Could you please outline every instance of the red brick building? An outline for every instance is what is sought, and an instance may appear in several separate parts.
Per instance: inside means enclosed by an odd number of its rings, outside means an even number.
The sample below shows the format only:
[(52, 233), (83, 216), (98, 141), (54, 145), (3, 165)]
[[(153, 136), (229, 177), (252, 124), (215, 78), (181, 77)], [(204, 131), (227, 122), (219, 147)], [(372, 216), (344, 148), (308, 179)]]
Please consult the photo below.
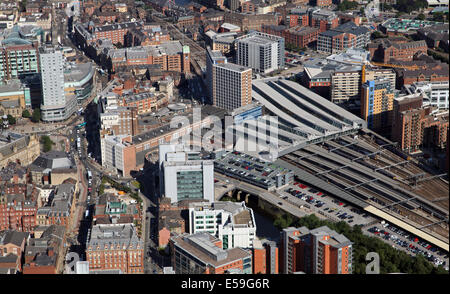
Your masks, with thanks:
[(279, 274), (278, 263), (279, 252), (275, 242), (267, 241), (263, 244), (259, 241), (254, 240), (252, 252), (253, 256), (253, 274)]
[(10, 229), (20, 231), (28, 232), (32, 231), (36, 223), (37, 207), (35, 198), (29, 198), (24, 195), (27, 193), (13, 194), (6, 193), (0, 196), (0, 230), (5, 230)]
[(394, 116), (392, 130), (391, 139), (399, 143), (399, 147), (404, 151), (409, 152), (414, 152), (418, 150), (423, 146), (440, 148), (442, 149), (446, 147), (449, 123), (448, 118), (448, 113), (442, 115), (436, 114), (432, 114), (433, 107), (426, 107), (422, 108), (422, 97), (418, 96), (413, 98), (407, 97), (403, 99), (396, 99), (394, 102)]
[(319, 28), (305, 27), (300, 26), (288, 28), (285, 26), (266, 26), (262, 25), (262, 32), (278, 36), (285, 37), (285, 45), (291, 45), (295, 46), (299, 48), (303, 48), (316, 41), (319, 33)]
[(86, 249), (86, 258), (89, 263), (90, 270), (120, 270), (124, 273), (129, 274), (144, 274), (144, 243), (137, 235), (133, 224), (112, 224), (110, 225), (94, 225), (91, 232), (91, 238)]
[(324, 226), (310, 231), (305, 226), (297, 229), (290, 227), (282, 231), (281, 252), (281, 273), (293, 274), (291, 273), (301, 272), (309, 274), (352, 274), (352, 244), (346, 237), (331, 230), (328, 227)]

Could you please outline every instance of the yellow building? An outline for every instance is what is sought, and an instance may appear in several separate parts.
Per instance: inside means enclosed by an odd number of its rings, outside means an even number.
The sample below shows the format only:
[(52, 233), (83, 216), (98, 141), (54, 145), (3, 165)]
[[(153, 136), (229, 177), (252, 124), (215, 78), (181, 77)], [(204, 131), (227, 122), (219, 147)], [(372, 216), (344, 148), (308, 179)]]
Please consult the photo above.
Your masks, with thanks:
[(390, 79), (386, 78), (379, 78), (367, 81), (363, 84), (361, 94), (361, 117), (367, 121), (368, 128), (379, 132), (388, 131), (392, 123), (392, 117), (394, 94)]

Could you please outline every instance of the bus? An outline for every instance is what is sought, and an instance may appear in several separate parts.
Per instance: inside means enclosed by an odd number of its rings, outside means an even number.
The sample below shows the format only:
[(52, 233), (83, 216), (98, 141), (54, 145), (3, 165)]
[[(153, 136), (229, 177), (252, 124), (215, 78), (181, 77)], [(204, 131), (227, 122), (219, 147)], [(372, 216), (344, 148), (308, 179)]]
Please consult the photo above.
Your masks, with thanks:
[(90, 170), (87, 171), (87, 176), (88, 180), (92, 180), (92, 174)]
[(77, 125), (77, 128), (81, 128), (86, 125), (86, 122), (84, 122), (82, 123)]

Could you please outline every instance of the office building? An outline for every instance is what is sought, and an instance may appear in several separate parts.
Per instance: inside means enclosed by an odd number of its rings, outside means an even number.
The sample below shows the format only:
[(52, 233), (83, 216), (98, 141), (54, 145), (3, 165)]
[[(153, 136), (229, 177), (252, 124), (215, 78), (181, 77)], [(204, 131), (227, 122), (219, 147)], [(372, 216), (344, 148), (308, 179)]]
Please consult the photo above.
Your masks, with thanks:
[(124, 273), (131, 274), (144, 274), (144, 243), (137, 235), (135, 227), (131, 224), (108, 224), (106, 225), (94, 225), (91, 230), (90, 237), (86, 247), (86, 259), (89, 263), (89, 270), (120, 270)]
[(76, 95), (65, 93), (64, 66), (64, 58), (62, 52), (46, 46), (40, 53), (40, 64), (42, 80), (42, 101), (41, 108), (42, 120), (48, 122), (59, 121), (67, 119), (76, 111), (77, 103)]
[(171, 199), (172, 203), (183, 200), (200, 199), (205, 199), (214, 203), (214, 168), (213, 161), (209, 160), (202, 160), (200, 152), (190, 151), (182, 145), (164, 144), (159, 146), (160, 187), (160, 194)]
[(201, 203), (191, 203), (189, 209), (189, 226), (191, 234), (205, 232), (215, 236), (221, 240), (223, 249), (238, 247), (247, 248), (251, 248), (256, 235), (256, 225), (252, 209), (246, 207), (244, 202), (239, 203), (227, 202)]
[(114, 168), (120, 175), (125, 177), (130, 176), (130, 172), (135, 169), (136, 165), (136, 155), (135, 146), (131, 142), (131, 135), (117, 135), (113, 136), (105, 135), (101, 140), (101, 144), (102, 166), (106, 168)]
[(28, 74), (35, 74), (39, 73), (39, 58), (38, 43), (29, 41), (21, 38), (18, 32), (9, 34), (8, 39), (1, 41), (0, 52), (0, 82), (6, 80), (19, 78)]
[(252, 69), (227, 62), (227, 60), (220, 51), (212, 50), (207, 47), (207, 78), (209, 97), (210, 102), (215, 106), (228, 110), (233, 110), (251, 103), (251, 95)]
[(251, 33), (236, 39), (237, 49), (237, 54), (236, 56), (237, 64), (252, 68), (255, 72), (264, 73), (269, 73), (275, 70), (284, 68), (284, 60), (285, 56), (284, 52), (285, 48), (284, 38), (259, 32), (253, 32)]
[(392, 120), (392, 115), (394, 96), (393, 89), (389, 80), (383, 78), (379, 78), (374, 80), (369, 80), (362, 85), (361, 102), (361, 117), (367, 121), (368, 128), (381, 132), (391, 128)]
[(290, 227), (285, 229), (281, 232), (281, 272), (287, 274), (299, 272), (310, 274), (351, 274), (353, 261), (352, 250), (352, 242), (348, 240), (345, 236), (334, 231), (325, 226), (311, 230), (305, 227), (297, 228)]
[(404, 88), (408, 94), (420, 93), (423, 98), (423, 106), (431, 106), (436, 107), (440, 110), (449, 109), (449, 82), (447, 81), (445, 82), (416, 82), (410, 85), (406, 85)]
[(172, 265), (176, 274), (225, 274), (229, 273), (252, 274), (252, 253), (241, 248), (222, 249), (222, 241), (207, 233), (199, 233), (191, 235), (184, 234), (172, 237), (170, 243)]

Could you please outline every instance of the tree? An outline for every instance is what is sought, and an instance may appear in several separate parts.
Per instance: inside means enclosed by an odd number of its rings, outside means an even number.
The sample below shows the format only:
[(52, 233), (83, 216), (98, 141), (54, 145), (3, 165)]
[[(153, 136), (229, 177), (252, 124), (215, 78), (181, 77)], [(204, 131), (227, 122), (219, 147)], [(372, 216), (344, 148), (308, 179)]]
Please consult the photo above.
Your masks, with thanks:
[(385, 38), (387, 38), (387, 36), (383, 34), (379, 31), (374, 31), (371, 35), (372, 39)]
[(33, 113), (31, 120), (31, 121), (36, 123), (40, 121), (41, 119), (41, 113), (39, 108), (38, 108), (34, 110)]
[(50, 138), (49, 136), (44, 135), (42, 136), (41, 137), (40, 141), (43, 145), (43, 150), (44, 152), (48, 152), (51, 151), (52, 147), (52, 146), (54, 143)]
[(23, 110), (22, 115), (23, 118), (30, 118), (31, 116), (30, 111), (29, 113), (28, 109), (24, 109), (26, 110)]
[(9, 125), (13, 125), (16, 124), (16, 118), (15, 118), (9, 114), (7, 115), (8, 123)]
[(426, 18), (424, 14), (422, 13), (420, 13), (417, 17), (418, 20), (425, 20)]

